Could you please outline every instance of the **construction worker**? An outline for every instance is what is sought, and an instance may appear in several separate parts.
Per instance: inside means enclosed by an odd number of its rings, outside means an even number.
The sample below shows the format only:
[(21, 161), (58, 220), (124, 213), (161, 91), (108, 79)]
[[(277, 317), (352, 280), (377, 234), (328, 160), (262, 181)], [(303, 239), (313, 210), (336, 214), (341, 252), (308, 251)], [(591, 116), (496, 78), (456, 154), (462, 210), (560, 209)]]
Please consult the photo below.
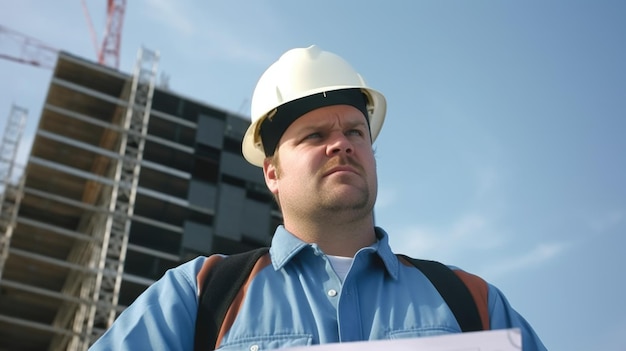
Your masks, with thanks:
[[(394, 254), (389, 245), (387, 232), (374, 224), (373, 211), (377, 193), (377, 176), (372, 144), (380, 132), (386, 113), (386, 101), (383, 95), (367, 86), (363, 78), (343, 58), (314, 46), (289, 50), (265, 71), (255, 88), (251, 108), (251, 124), (243, 138), (242, 151), (247, 161), (262, 168), (268, 189), (273, 193), (283, 214), (284, 223), (276, 229), (269, 251), (256, 262), (218, 326), (219, 331), (208, 347), (222, 350), (263, 350), (317, 344), (430, 336), (463, 331), (454, 302), (444, 298), (431, 279), (407, 258)], [(199, 290), (209, 295), (212, 290), (204, 285), (203, 279), (225, 256), (214, 255), (195, 259), (169, 271), (138, 298), (94, 345), (93, 350), (113, 349), (118, 350), (149, 349), (193, 350), (195, 336), (203, 339), (202, 330), (195, 334)], [(510, 305), (498, 289), (475, 276), (455, 268), (441, 266), (471, 292), (481, 329), (520, 328), (524, 351), (546, 350), (531, 327)], [(233, 284), (229, 278), (219, 284)]]

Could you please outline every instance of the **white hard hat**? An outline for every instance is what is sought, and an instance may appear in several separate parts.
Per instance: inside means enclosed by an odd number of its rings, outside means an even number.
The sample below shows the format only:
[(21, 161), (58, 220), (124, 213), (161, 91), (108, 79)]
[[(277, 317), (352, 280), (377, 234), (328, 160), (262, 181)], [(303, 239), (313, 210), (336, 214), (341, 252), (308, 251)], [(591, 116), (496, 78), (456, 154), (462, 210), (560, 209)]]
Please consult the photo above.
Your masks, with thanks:
[[(242, 144), (242, 152), (247, 161), (254, 165), (262, 167), (266, 154), (259, 133), (262, 122), (278, 107), (292, 101), (317, 94), (346, 89), (360, 89), (367, 100), (367, 108), (372, 142), (376, 139), (381, 129), (386, 113), (386, 100), (382, 94), (368, 87), (362, 77), (342, 58), (333, 53), (322, 50), (314, 45), (307, 48), (298, 48), (290, 50), (285, 53), (263, 73), (258, 82), (254, 91), (251, 103), (251, 123), (244, 136)], [(269, 154), (273, 154), (274, 150), (268, 150)]]

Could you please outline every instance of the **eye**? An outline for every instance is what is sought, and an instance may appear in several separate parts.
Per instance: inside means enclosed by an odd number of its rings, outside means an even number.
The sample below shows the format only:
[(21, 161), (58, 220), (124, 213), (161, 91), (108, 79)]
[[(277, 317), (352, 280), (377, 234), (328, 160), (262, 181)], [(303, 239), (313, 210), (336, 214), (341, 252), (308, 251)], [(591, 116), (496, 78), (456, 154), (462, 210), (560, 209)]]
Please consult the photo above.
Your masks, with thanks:
[(346, 132), (346, 135), (351, 136), (362, 136), (364, 132), (359, 129), (351, 129)]
[(303, 139), (307, 140), (305, 139), (317, 139), (322, 137), (321, 133), (317, 132), (309, 134)]

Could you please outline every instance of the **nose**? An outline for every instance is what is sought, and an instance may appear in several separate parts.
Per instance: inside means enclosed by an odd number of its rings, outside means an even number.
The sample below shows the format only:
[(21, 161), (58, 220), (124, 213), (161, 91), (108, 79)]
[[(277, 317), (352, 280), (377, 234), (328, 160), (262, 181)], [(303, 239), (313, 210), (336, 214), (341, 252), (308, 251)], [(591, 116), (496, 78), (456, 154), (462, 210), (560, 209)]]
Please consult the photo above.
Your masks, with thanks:
[(350, 155), (353, 151), (353, 147), (351, 143), (347, 137), (342, 133), (336, 133), (329, 141), (327, 145), (327, 156), (331, 157), (343, 152)]

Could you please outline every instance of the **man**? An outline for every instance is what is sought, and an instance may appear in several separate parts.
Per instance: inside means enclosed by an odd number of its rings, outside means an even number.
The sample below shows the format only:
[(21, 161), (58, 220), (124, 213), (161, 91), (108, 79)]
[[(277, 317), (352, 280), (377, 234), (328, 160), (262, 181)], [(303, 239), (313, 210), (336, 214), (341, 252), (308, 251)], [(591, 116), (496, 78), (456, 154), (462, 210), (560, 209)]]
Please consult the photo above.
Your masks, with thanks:
[[(260, 350), (328, 343), (415, 337), (461, 332), (459, 323), (434, 286), (421, 271), (392, 253), (385, 230), (374, 226), (373, 209), (377, 192), (376, 163), (371, 146), (382, 126), (386, 111), (385, 97), (368, 87), (360, 75), (340, 56), (312, 47), (289, 50), (263, 74), (256, 87), (252, 102), (252, 122), (244, 137), (242, 148), (244, 156), (250, 163), (263, 168), (266, 184), (280, 206), (285, 223), (276, 229), (269, 253), (259, 260), (228, 312), (220, 329), (215, 346), (219, 350)], [(148, 289), (122, 314), (92, 349), (149, 349), (192, 350), (199, 289), (204, 275), (224, 256), (214, 255), (196, 259), (167, 272), (165, 276)], [(524, 350), (546, 350), (530, 326), (508, 303), (496, 287), (484, 283), (484, 326), (492, 329), (521, 328)], [(469, 281), (483, 281), (455, 268), (455, 273)]]

